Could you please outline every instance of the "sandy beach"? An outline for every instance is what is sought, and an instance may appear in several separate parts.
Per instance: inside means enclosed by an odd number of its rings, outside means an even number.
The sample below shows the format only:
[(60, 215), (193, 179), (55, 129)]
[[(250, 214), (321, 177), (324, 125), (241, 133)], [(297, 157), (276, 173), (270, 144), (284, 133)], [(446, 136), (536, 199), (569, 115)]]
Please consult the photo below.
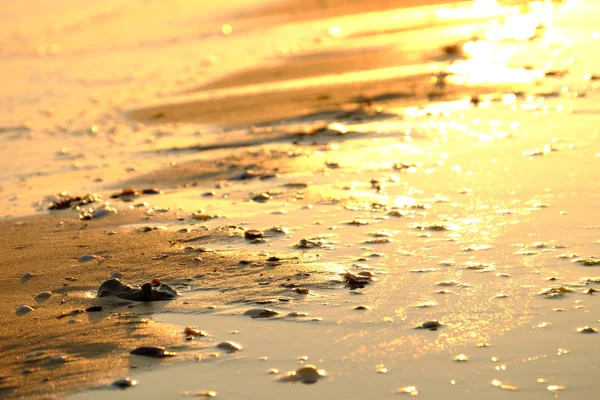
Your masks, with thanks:
[(186, 0), (81, 3), (63, 0), (50, 9), (45, 2), (0, 5), (0, 56), (5, 67), (0, 90), (0, 241), (2, 249), (0, 291), (0, 397), (8, 399), (200, 398), (247, 399), (391, 399), (405, 396), (498, 399), (595, 398), (600, 349), (600, 199), (600, 37), (595, 18), (600, 10), (598, 1), (341, 1), (228, 1), (209, 5)]

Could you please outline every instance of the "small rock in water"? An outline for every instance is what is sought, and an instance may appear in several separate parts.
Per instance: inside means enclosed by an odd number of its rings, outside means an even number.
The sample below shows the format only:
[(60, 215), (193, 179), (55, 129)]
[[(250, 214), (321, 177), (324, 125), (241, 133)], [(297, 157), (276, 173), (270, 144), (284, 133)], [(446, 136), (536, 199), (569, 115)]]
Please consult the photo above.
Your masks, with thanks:
[(564, 390), (566, 389), (566, 386), (556, 385), (548, 385), (546, 389), (553, 392)]
[(250, 316), (252, 318), (268, 318), (273, 317), (280, 314), (280, 313), (274, 310), (270, 309), (251, 309), (244, 312), (244, 315)]
[[(218, 394), (216, 392), (212, 391), (201, 391), (193, 394), (193, 396), (198, 397), (214, 397)], [(185, 394), (187, 395), (188, 393), (186, 392)]]
[(314, 365), (309, 364), (294, 371), (288, 372), (284, 379), (285, 381), (299, 382), (307, 384), (313, 384), (326, 375), (325, 371), (317, 369)]
[(33, 276), (34, 275), (28, 272), (21, 277), (21, 283), (23, 284), (30, 280)]
[(242, 350), (242, 346), (239, 344), (235, 342), (231, 341), (226, 341), (218, 344), (216, 347), (230, 353)]
[(251, 240), (262, 238), (263, 234), (261, 231), (252, 229), (250, 230), (245, 231), (244, 236), (246, 239)]
[(436, 320), (431, 320), (433, 321), (428, 321), (424, 322), (415, 328), (418, 329), (428, 329), (434, 331), (443, 326), (440, 322)]
[(368, 284), (372, 282), (372, 276), (365, 276), (360, 274), (356, 274), (349, 272), (343, 273), (343, 278), (347, 285), (350, 289), (363, 288)]
[(252, 200), (256, 202), (265, 202), (272, 198), (271, 197), (268, 193), (262, 193), (252, 197)]
[(131, 380), (128, 376), (127, 378), (114, 381), (112, 384), (113, 387), (121, 389), (126, 389), (134, 386), (138, 384), (136, 380)]
[(494, 379), (494, 380), (490, 382), (493, 386), (498, 387), (504, 390), (514, 391), (518, 388), (514, 386), (509, 384), (506, 384), (496, 379)]
[(194, 327), (186, 327), (184, 331), (184, 333), (188, 335), (199, 336), (203, 337), (209, 335), (204, 331), (199, 330)]
[(21, 305), (17, 307), (16, 311), (16, 315), (19, 316), (23, 316), (32, 311), (34, 311), (34, 308), (31, 307), (26, 305)]
[(292, 312), (291, 312), (286, 316), (291, 317), (305, 317), (309, 315), (308, 313), (294, 311)]
[(580, 333), (597, 333), (597, 330), (591, 327), (587, 326), (583, 327), (581, 327), (576, 330)]
[(147, 347), (139, 347), (131, 351), (130, 354), (148, 357), (155, 358), (160, 358), (173, 357), (178, 353), (166, 351), (164, 348), (156, 347)]
[(405, 394), (409, 395), (414, 396), (418, 395), (418, 391), (416, 387), (414, 386), (408, 386), (404, 387), (397, 389), (396, 393), (401, 394)]

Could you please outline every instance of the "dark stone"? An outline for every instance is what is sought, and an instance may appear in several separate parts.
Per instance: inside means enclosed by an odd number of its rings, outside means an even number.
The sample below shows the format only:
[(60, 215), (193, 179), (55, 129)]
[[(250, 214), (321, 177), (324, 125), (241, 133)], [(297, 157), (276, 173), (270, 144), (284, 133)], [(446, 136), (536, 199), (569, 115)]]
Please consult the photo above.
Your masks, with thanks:
[(130, 354), (148, 357), (155, 358), (161, 358), (172, 357), (176, 355), (176, 353), (167, 351), (163, 348), (155, 347), (138, 347), (130, 352)]
[(251, 229), (253, 230), (249, 230), (245, 231), (244, 236), (246, 239), (251, 240), (262, 238), (263, 234), (261, 231)]
[(177, 297), (177, 292), (169, 286), (165, 284), (160, 284), (156, 287), (153, 287), (151, 283), (144, 283), (141, 288), (124, 284), (117, 278), (105, 281), (100, 287), (98, 291), (98, 297), (102, 297), (115, 296), (125, 300), (147, 302), (153, 301), (170, 300)]

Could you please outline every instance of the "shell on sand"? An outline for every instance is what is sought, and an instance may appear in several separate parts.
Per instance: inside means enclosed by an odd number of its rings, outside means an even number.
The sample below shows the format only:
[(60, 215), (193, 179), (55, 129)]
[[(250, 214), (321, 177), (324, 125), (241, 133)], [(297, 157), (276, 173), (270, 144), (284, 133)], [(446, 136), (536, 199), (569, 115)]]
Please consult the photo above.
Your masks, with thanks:
[(32, 311), (34, 311), (34, 308), (31, 307), (26, 305), (21, 305), (17, 307), (16, 311), (16, 315), (19, 316), (23, 316)]
[(216, 347), (223, 350), (227, 352), (233, 352), (242, 350), (243, 347), (239, 344), (235, 342), (231, 341), (225, 341), (220, 343), (216, 346)]
[(29, 272), (26, 272), (21, 278), (21, 283), (23, 284), (30, 280), (34, 275)]
[(97, 259), (98, 257), (98, 256), (90, 254), (82, 254), (78, 259), (79, 262), (86, 262)]

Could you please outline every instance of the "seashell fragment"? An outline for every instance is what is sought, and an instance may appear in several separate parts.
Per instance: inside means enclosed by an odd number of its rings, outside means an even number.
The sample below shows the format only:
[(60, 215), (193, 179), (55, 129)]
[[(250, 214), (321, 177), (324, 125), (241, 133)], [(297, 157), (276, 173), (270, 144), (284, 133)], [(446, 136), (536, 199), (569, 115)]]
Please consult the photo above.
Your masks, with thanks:
[(243, 349), (241, 345), (235, 342), (231, 341), (226, 341), (218, 344), (216, 347), (230, 353), (242, 350)]
[(17, 307), (16, 314), (18, 316), (23, 316), (32, 311), (34, 311), (34, 308), (31, 307), (26, 305), (21, 305)]
[(581, 327), (576, 330), (580, 333), (597, 333), (597, 330), (591, 327), (587, 326), (583, 327)]
[(415, 396), (418, 395), (418, 391), (416, 387), (414, 386), (405, 386), (407, 387), (402, 387), (398, 389), (397, 389), (396, 393), (399, 394), (406, 394), (411, 396)]

